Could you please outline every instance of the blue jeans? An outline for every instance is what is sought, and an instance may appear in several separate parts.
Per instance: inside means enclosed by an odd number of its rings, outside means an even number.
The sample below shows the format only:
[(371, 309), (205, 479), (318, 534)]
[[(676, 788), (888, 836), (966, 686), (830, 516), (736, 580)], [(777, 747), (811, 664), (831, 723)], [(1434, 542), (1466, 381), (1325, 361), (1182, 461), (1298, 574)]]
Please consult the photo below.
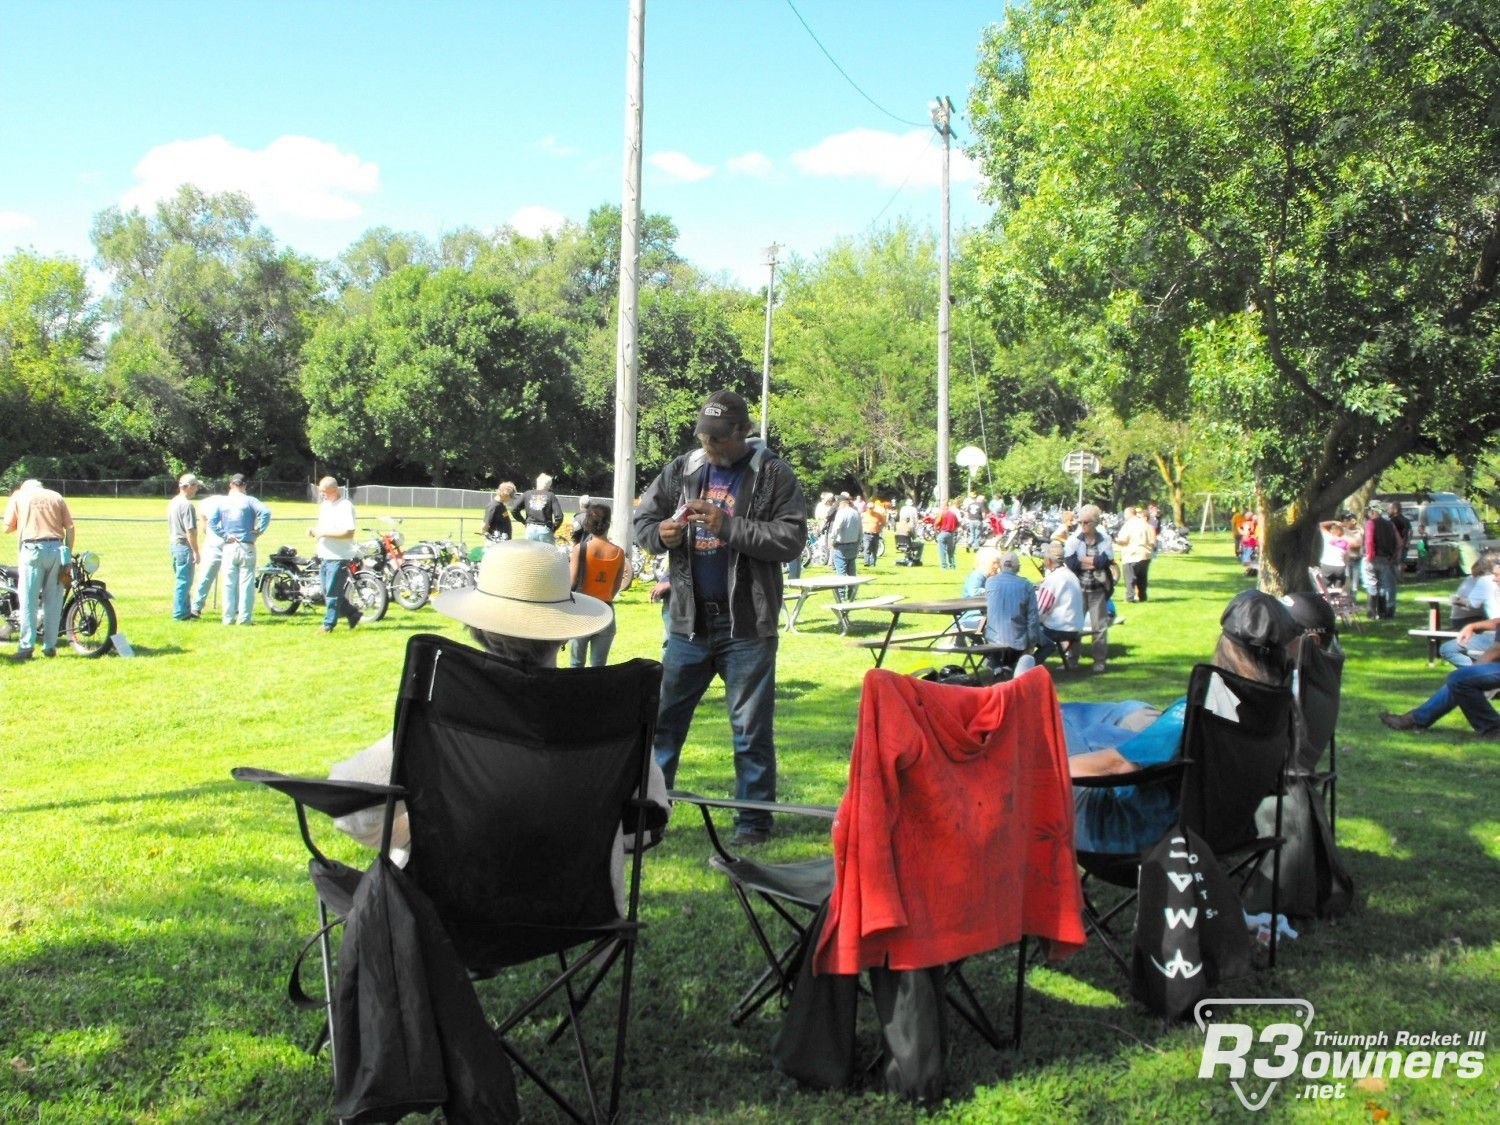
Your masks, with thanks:
[[(669, 788), (673, 785), (682, 748), (699, 701), (716, 674), (723, 680), (732, 736), (737, 799), (771, 801), (776, 799), (776, 757), (774, 740), (775, 670), (778, 641), (776, 637), (732, 638), (727, 613), (707, 620), (706, 628), (692, 636), (669, 632), (663, 648), (663, 675), (654, 753)], [(768, 829), (771, 823), (770, 813), (746, 812), (735, 817), (739, 828)]]
[(256, 550), (252, 543), (225, 543), (223, 550), (223, 606), (222, 619), (225, 624), (251, 624), (254, 603), (256, 568)]
[(1378, 595), (1382, 600), (1382, 616), (1389, 618), (1395, 616), (1396, 597), (1398, 580), (1398, 564), (1393, 560), (1378, 558), (1371, 562), (1370, 568), (1365, 577), (1367, 593)]
[(320, 564), (320, 584), (325, 600), (325, 614), (322, 627), (330, 629), (335, 627), (341, 612), (353, 625), (360, 615), (357, 607), (344, 596), (349, 577), (350, 560), (340, 559), (321, 559)]
[(62, 561), (61, 542), (21, 544), (18, 553), (18, 592), (20, 603), (20, 630), (17, 655), (29, 655), (35, 647), (39, 601), (42, 620), (42, 647), (45, 653), (55, 653), (63, 599), (60, 577)]
[(193, 584), (194, 564), (191, 548), (185, 543), (174, 543), (171, 547), (171, 559), (175, 577), (172, 617), (177, 620), (188, 619), (190, 612), (190, 592)]
[(199, 577), (193, 595), (191, 609), (192, 614), (201, 614), (210, 593), (220, 572), (223, 549), (222, 540), (210, 535), (200, 553)]
[(1500, 716), (1485, 695), (1486, 691), (1500, 688), (1500, 661), (1457, 668), (1449, 674), (1436, 692), (1410, 714), (1418, 727), (1427, 728), (1456, 707), (1461, 710), (1475, 731), (1484, 734), (1500, 728)]
[(525, 531), (526, 539), (550, 544), (554, 543), (555, 539), (553, 531), (545, 526), (534, 524), (527, 524)]
[(937, 543), (941, 569), (956, 569), (955, 546), (956, 533), (952, 532), (938, 531), (936, 539)]
[(867, 566), (872, 567), (876, 565), (878, 547), (881, 535), (865, 533), (863, 537), (863, 551), (864, 561)]
[[(858, 549), (857, 545), (848, 545), (834, 544), (831, 553), (831, 563), (835, 575), (850, 577), (857, 575), (857, 565)], [(843, 601), (852, 598), (852, 589), (840, 587), (834, 590), (836, 600)]]
[(1494, 633), (1475, 633), (1466, 645), (1460, 646), (1456, 639), (1448, 639), (1439, 647), (1439, 655), (1450, 664), (1456, 667), (1465, 667), (1473, 664), (1474, 659), (1490, 647), (1493, 642)]
[(602, 667), (607, 664), (608, 655), (617, 631), (616, 621), (612, 615), (609, 624), (605, 628), (590, 636), (573, 640), (569, 644), (569, 668)]

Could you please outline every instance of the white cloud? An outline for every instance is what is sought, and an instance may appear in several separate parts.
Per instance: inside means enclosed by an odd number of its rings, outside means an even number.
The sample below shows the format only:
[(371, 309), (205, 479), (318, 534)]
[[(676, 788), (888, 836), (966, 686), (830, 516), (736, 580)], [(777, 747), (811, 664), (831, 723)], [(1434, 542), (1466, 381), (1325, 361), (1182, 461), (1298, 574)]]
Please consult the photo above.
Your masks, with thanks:
[(702, 181), (712, 175), (714, 171), (713, 167), (699, 164), (683, 153), (669, 151), (652, 154), (647, 160), (648, 164), (672, 179), (681, 181), (694, 182)]
[(363, 212), (363, 205), (353, 196), (370, 195), (379, 189), (379, 166), (327, 142), (295, 135), (281, 136), (259, 151), (242, 148), (217, 135), (160, 144), (147, 152), (134, 169), (139, 182), (121, 198), (125, 209), (148, 208), (174, 195), (182, 184), (189, 183), (208, 193), (236, 191), (249, 195), (262, 219), (287, 218), (317, 221), (357, 219)]
[(508, 225), (518, 233), (527, 237), (536, 238), (549, 231), (556, 232), (566, 223), (566, 216), (554, 210), (540, 205), (530, 205), (517, 210), (509, 219)]
[(541, 141), (541, 148), (552, 155), (560, 157), (567, 157), (575, 155), (578, 151), (576, 147), (562, 144), (555, 135), (547, 135)]
[(726, 165), (730, 171), (740, 175), (758, 179), (766, 179), (771, 176), (773, 169), (772, 161), (762, 153), (753, 151), (727, 159)]
[(17, 211), (0, 210), (0, 232), (13, 233), (28, 229), (35, 225), (35, 219), (31, 216)]
[[(811, 148), (794, 153), (792, 159), (800, 171), (815, 176), (872, 179), (883, 186), (894, 187), (904, 184), (937, 187), (941, 182), (942, 148), (937, 134), (930, 130), (915, 130), (902, 134), (860, 128), (828, 137)], [(953, 183), (977, 182), (980, 177), (977, 166), (955, 147), (950, 154), (950, 178)]]

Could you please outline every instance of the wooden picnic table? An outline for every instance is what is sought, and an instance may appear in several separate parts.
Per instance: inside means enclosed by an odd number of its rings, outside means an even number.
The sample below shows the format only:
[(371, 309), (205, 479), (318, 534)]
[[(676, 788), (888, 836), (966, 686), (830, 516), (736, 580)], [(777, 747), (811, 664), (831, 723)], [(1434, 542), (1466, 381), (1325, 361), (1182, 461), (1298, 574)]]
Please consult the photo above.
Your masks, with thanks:
[[(878, 612), (891, 613), (891, 623), (879, 644), (870, 646), (874, 650), (875, 666), (880, 668), (892, 644), (903, 644), (903, 638), (896, 633), (903, 616), (948, 617), (949, 621), (945, 627), (934, 632), (910, 634), (905, 638), (906, 642), (930, 641), (929, 647), (939, 645), (945, 646), (970, 639), (960, 625), (961, 617), (972, 612), (983, 612), (987, 604), (985, 596), (926, 601), (905, 600), (874, 608)], [(974, 643), (983, 643), (981, 638)]]
[(796, 625), (805, 602), (813, 595), (821, 591), (840, 590), (851, 590), (861, 585), (875, 580), (875, 575), (821, 575), (808, 578), (786, 579), (784, 587), (795, 596), (790, 599), (783, 597), (783, 610), (786, 617), (785, 630), (790, 633), (796, 633)]

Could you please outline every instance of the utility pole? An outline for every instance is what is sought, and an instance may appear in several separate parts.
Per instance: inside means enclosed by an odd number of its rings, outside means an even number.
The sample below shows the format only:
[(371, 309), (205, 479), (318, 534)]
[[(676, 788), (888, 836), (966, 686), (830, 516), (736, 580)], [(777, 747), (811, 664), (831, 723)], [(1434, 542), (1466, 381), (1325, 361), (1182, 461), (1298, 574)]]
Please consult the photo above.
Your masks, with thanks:
[(773, 243), (766, 251), (769, 276), (766, 298), (765, 327), (763, 355), (763, 370), (760, 431), (762, 441), (769, 449), (769, 407), (770, 377), (772, 358), (772, 325), (775, 277), (779, 244)]
[(946, 508), (949, 498), (949, 351), (950, 329), (950, 159), (952, 102), (945, 96), (938, 96), (930, 106), (931, 118), (935, 129), (943, 137), (943, 154), (941, 188), (941, 221), (942, 231), (940, 277), (940, 302), (938, 316), (937, 427), (937, 488), (939, 508)]
[(615, 466), (610, 540), (628, 552), (633, 538), (633, 504), (635, 496), (635, 450), (637, 431), (638, 320), (639, 312), (638, 276), (641, 217), (640, 189), (642, 158), (645, 0), (630, 0), (627, 46), (627, 81), (620, 255), (616, 387)]

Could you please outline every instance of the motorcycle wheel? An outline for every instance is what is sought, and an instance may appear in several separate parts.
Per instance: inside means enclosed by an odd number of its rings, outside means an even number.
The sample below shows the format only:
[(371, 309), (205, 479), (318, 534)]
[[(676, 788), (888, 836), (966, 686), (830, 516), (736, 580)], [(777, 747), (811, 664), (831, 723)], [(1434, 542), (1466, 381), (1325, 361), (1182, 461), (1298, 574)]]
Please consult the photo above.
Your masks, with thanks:
[(475, 574), (468, 565), (456, 563), (445, 567), (439, 572), (437, 585), (440, 592), (445, 591), (469, 589), (475, 587)]
[(882, 534), (877, 537), (875, 556), (877, 559), (884, 556), (886, 552), (886, 541), (884, 535)]
[(389, 603), (389, 593), (383, 580), (375, 574), (362, 571), (351, 578), (349, 587), (364, 616), (373, 622), (381, 620), (387, 611)]
[(85, 590), (70, 603), (64, 616), (63, 627), (71, 647), (77, 652), (88, 657), (100, 657), (112, 648), (111, 638), (117, 631), (117, 616), (112, 601), (107, 594), (97, 590)]
[(392, 575), (391, 594), (397, 603), (407, 610), (413, 611), (421, 609), (429, 600), (431, 589), (431, 582), (426, 570), (415, 564), (404, 564)]
[(286, 616), (296, 613), (301, 604), (297, 579), (287, 572), (278, 570), (264, 574), (260, 580), (260, 591), (263, 603), (270, 613), (277, 616)]

